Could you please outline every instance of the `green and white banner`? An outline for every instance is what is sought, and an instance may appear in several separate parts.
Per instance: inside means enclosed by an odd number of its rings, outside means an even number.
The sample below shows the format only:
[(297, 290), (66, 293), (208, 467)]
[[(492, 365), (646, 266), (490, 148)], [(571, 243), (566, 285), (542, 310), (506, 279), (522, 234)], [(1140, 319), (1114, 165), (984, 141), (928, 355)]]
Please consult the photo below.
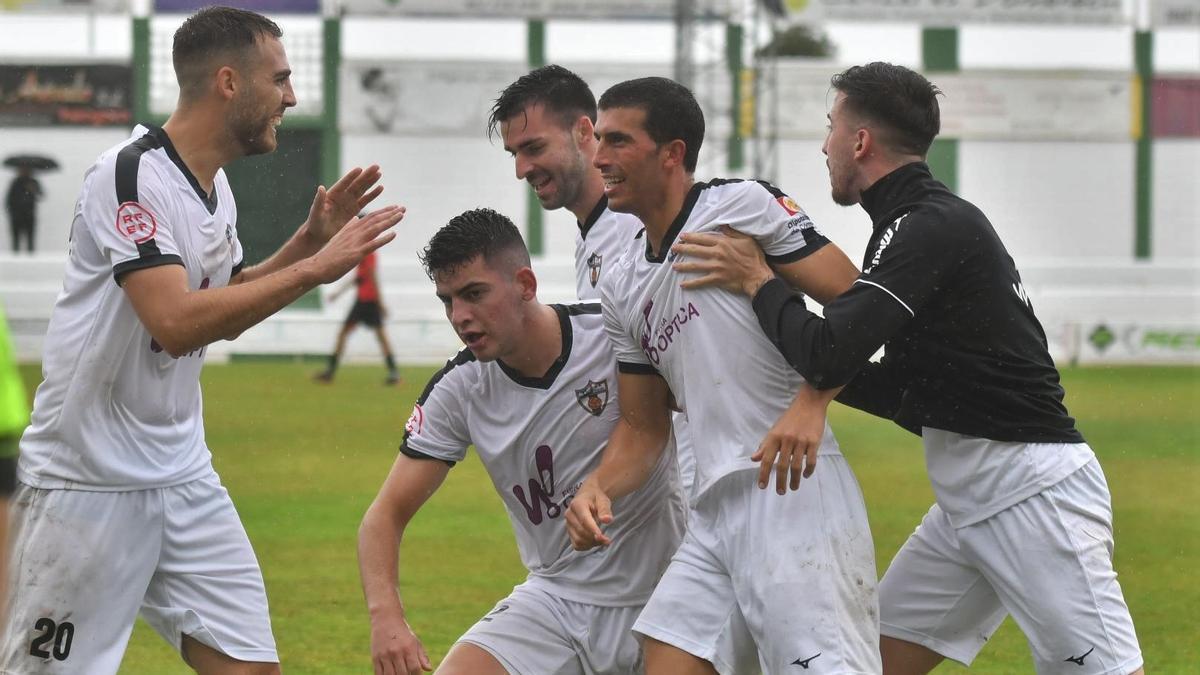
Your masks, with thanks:
[[(1123, 141), (1131, 138), (1132, 116), (1132, 84), (1128, 73), (1097, 71), (1080, 72), (1014, 71), (989, 71), (934, 74), (930, 78), (945, 94), (940, 100), (943, 137), (973, 140), (1050, 140)], [(822, 138), (825, 134), (826, 115), (833, 99), (829, 78), (841, 69), (833, 65), (816, 67), (804, 63), (784, 61), (778, 64), (779, 127), (777, 131), (780, 138)], [(769, 91), (762, 104), (770, 110)]]
[(1156, 27), (1200, 27), (1200, 0), (1152, 0), (1151, 9), (1151, 22)]
[[(449, 17), (492, 17), (496, 18), (569, 19), (606, 18), (617, 19), (665, 19), (674, 17), (676, 0), (607, 0), (601, 3), (590, 0), (339, 0), (338, 4), (345, 15), (378, 14)], [(698, 16), (721, 17), (729, 14), (729, 0), (710, 0), (706, 2), (694, 2), (694, 9)]]
[[(952, 26), (969, 23), (1114, 24), (1129, 23), (1132, 15), (1122, 0), (784, 0), (784, 5), (796, 20), (816, 22), (829, 20), (848, 21), (897, 21), (921, 23), (926, 26)], [(1195, 0), (1173, 0), (1182, 4)]]

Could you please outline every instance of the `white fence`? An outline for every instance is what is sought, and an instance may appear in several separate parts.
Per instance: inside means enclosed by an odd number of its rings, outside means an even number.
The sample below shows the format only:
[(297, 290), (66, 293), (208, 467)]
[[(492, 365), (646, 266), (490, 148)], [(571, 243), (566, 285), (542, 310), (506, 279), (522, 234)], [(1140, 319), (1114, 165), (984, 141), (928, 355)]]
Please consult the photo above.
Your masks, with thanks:
[[(1053, 356), (1060, 362), (1200, 363), (1200, 267), (1193, 263), (1132, 263), (1118, 260), (1032, 260), (1020, 265), (1023, 281), (1046, 331)], [(437, 363), (449, 357), (461, 347), (445, 319), (431, 284), (417, 264), (386, 260), (379, 271), (387, 313), (387, 328), (398, 360), (407, 363)], [(38, 361), (51, 306), (59, 290), (64, 261), (61, 256), (43, 255), (36, 257), (0, 258), (0, 297), (8, 312), (18, 358), (25, 361)], [(347, 293), (338, 302), (328, 303), (320, 310), (293, 310), (282, 312), (243, 334), (237, 341), (219, 343), (210, 348), (210, 358), (219, 360), (234, 355), (322, 354), (328, 352), (352, 300)], [(543, 301), (571, 301), (574, 295), (573, 261), (568, 257), (558, 256), (534, 261), (539, 278), (539, 295)], [(347, 357), (350, 361), (379, 360), (373, 336), (361, 330), (349, 342)]]

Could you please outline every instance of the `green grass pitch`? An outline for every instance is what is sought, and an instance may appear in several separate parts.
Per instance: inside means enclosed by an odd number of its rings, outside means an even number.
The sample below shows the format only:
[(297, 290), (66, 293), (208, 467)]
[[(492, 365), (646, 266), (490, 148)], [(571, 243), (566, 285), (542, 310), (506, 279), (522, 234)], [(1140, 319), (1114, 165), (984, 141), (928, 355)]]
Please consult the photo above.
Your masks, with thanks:
[[(317, 366), (293, 363), (241, 363), (204, 370), (206, 432), (216, 466), (233, 497), (254, 544), (265, 575), (277, 640), (286, 673), (369, 673), (369, 628), (357, 578), (355, 539), (358, 522), (391, 465), (410, 407), (434, 369), (407, 368), (400, 388), (384, 388), (382, 368), (346, 367), (330, 387), (309, 381)], [(1158, 673), (1193, 673), (1200, 662), (1200, 593), (1195, 569), (1200, 553), (1200, 367), (1156, 368), (1074, 368), (1063, 372), (1069, 407), (1103, 463), (1115, 504), (1116, 566), (1136, 623), (1148, 670)], [(474, 455), (452, 471), (449, 480), (412, 523), (401, 550), (401, 586), (410, 621), (437, 663), (455, 639), (524, 577), (508, 523), (493, 488)], [(918, 439), (881, 420), (834, 405), (831, 422), (865, 492), (881, 572), (932, 502)], [(134, 631), (121, 672), (154, 675), (190, 672), (166, 643), (140, 621)], [(1025, 639), (1009, 619), (977, 659), (971, 673), (1033, 673)], [(31, 389), (39, 374), (31, 367), (23, 372)], [(937, 673), (964, 672), (958, 665), (943, 665)]]

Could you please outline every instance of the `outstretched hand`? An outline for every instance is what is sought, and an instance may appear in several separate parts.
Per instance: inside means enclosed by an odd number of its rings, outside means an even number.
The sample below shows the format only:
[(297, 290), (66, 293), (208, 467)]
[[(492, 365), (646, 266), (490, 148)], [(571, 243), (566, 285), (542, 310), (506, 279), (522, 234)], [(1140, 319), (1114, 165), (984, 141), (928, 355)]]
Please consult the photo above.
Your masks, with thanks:
[(383, 191), (383, 187), (377, 184), (381, 177), (381, 172), (377, 164), (364, 169), (355, 167), (327, 190), (323, 186), (319, 186), (314, 197), (306, 224), (310, 234), (316, 242), (323, 244), (328, 241), (353, 218), (360, 213)]
[(682, 258), (672, 266), (678, 272), (701, 274), (682, 283), (681, 288), (690, 289), (714, 286), (753, 297), (760, 287), (775, 276), (767, 264), (762, 250), (753, 238), (737, 231), (727, 225), (721, 225), (718, 232), (694, 233), (683, 233), (672, 247), (671, 251)]
[(314, 266), (314, 271), (320, 283), (329, 283), (338, 279), (355, 267), (367, 255), (395, 238), (396, 232), (390, 231), (404, 216), (406, 211), (403, 206), (388, 206), (373, 212), (361, 218), (354, 217), (331, 238), (320, 251), (309, 259), (310, 264)]

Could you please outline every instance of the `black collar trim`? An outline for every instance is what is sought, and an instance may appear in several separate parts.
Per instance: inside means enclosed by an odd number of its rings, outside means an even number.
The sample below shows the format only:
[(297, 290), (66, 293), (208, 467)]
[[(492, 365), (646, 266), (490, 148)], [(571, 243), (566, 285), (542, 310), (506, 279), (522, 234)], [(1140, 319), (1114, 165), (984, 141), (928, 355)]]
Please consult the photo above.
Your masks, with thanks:
[(648, 262), (662, 264), (670, 253), (669, 249), (687, 222), (702, 191), (711, 186), (707, 183), (698, 182), (693, 184), (685, 198), (682, 208), (665, 234), (659, 248), (659, 255), (654, 256), (648, 236), (647, 238), (645, 256)]
[(565, 366), (570, 356), (573, 342), (573, 336), (571, 324), (569, 317), (570, 310), (562, 305), (554, 304), (550, 306), (555, 310), (560, 324), (562, 345), (560, 354), (543, 376), (539, 377), (531, 377), (523, 375), (508, 366), (501, 360), (496, 360), (500, 368), (512, 381), (521, 386), (545, 390), (550, 388), (554, 383), (558, 375)]
[(149, 127), (149, 134), (155, 137), (160, 143), (168, 156), (185, 177), (210, 214), (214, 214), (219, 203), (215, 186), (212, 195), (208, 195), (190, 170), (183, 161), (165, 131), (160, 127)]
[(603, 195), (589, 214), (584, 222), (577, 222), (580, 232), (582, 238), (585, 239), (592, 228), (607, 209), (608, 203), (607, 195)]
[(940, 185), (933, 177), (929, 166), (924, 162), (917, 161), (901, 166), (878, 180), (861, 193), (860, 201), (863, 208), (871, 218), (876, 229), (892, 222), (895, 217), (894, 212), (898, 209), (906, 209), (912, 198), (914, 187)]

